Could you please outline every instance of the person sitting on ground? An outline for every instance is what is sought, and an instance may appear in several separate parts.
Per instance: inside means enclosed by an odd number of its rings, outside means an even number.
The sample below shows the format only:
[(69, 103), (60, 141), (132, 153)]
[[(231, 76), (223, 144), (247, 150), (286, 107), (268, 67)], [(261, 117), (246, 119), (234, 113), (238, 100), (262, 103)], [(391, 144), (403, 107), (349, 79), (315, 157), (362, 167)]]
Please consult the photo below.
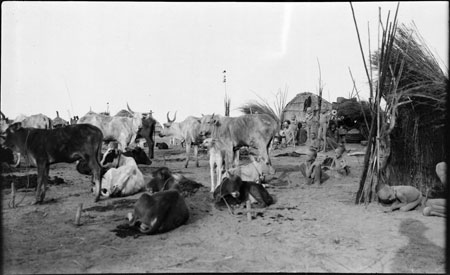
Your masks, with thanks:
[(317, 150), (313, 148), (310, 148), (307, 153), (306, 159), (305, 162), (300, 165), (300, 170), (302, 174), (306, 179), (306, 184), (309, 185), (314, 183), (320, 184), (327, 180), (328, 179), (328, 175), (327, 175), (322, 171), (320, 162), (316, 161), (317, 155)]
[(339, 138), (338, 142), (342, 144), (345, 144), (346, 143), (346, 139), (345, 137), (347, 133), (347, 131), (344, 127), (343, 124), (341, 124), (338, 129)]
[[(426, 216), (435, 216), (446, 217), (446, 199), (440, 198), (442, 199), (436, 198), (438, 199), (429, 199), (425, 198), (422, 204), (426, 206), (423, 210), (423, 215)], [(441, 162), (436, 165), (436, 173), (438, 176), (440, 180), (445, 186), (446, 187), (447, 170), (447, 166), (445, 162)]]
[(344, 157), (343, 156), (344, 151), (345, 153), (345, 148), (343, 145), (339, 145), (335, 150), (335, 156), (331, 165), (331, 170), (336, 171), (335, 177), (337, 178), (341, 178), (342, 176), (346, 176), (350, 173), (350, 169)]
[(335, 150), (338, 146), (339, 145), (338, 142), (339, 136), (338, 131), (336, 127), (336, 124), (332, 122), (330, 122), (330, 124), (329, 128), (327, 132), (327, 137), (326, 141), (327, 141), (326, 151), (331, 150)]

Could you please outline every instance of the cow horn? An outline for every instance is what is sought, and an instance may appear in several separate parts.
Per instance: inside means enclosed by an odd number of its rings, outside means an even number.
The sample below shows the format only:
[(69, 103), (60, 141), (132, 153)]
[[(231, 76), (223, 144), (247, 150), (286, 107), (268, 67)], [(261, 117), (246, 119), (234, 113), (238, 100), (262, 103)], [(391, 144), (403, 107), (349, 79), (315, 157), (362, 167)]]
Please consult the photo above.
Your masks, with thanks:
[(4, 114), (0, 111), (0, 119), (5, 120), (6, 118)]
[(134, 111), (131, 110), (127, 102), (127, 108), (130, 113), (134, 114)]
[(171, 120), (169, 116), (170, 110), (167, 114), (167, 119), (169, 123), (171, 123), (175, 121), (176, 119), (176, 115), (177, 111), (175, 112), (173, 120)]

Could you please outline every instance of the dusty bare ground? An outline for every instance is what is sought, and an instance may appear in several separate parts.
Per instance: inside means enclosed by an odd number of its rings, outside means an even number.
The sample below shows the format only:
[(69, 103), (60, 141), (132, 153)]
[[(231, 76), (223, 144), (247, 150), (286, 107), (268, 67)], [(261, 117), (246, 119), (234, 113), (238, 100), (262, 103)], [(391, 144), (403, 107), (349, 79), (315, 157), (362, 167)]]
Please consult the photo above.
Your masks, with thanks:
[[(384, 207), (374, 202), (367, 207), (353, 204), (364, 157), (346, 157), (353, 170), (351, 176), (343, 179), (331, 178), (321, 186), (305, 186), (298, 168), (305, 157), (273, 157), (281, 153), (292, 152), (294, 147), (272, 151), (272, 161), (277, 172), (268, 191), (276, 198), (276, 203), (254, 217), (253, 221), (248, 221), (242, 209), (236, 209), (234, 217), (227, 210), (219, 211), (213, 206), (209, 188), (209, 171), (207, 155), (202, 154), (199, 169), (191, 161), (189, 169), (183, 168), (181, 147), (165, 151), (156, 149), (156, 158), (151, 166), (140, 166), (144, 174), (148, 175), (157, 168), (165, 166), (205, 185), (186, 200), (192, 213), (187, 224), (173, 231), (161, 235), (118, 234), (117, 227), (126, 222), (126, 213), (132, 210), (133, 204), (140, 194), (124, 198), (104, 199), (94, 204), (89, 177), (78, 174), (74, 164), (57, 164), (52, 166), (50, 176), (64, 178), (64, 184), (53, 185), (47, 190), (46, 203), (42, 205), (30, 205), (34, 199), (34, 192), (18, 191), (16, 201), (21, 203), (15, 209), (9, 208), (10, 189), (3, 190), (3, 274), (22, 273), (86, 273), (109, 272), (327, 272), (392, 272), (445, 273), (445, 219), (436, 217), (423, 217), (420, 209), (406, 213), (383, 213)], [(83, 202), (82, 226), (74, 226), (76, 207)], [(349, 144), (348, 148), (354, 151), (364, 150), (362, 146)], [(28, 173), (36, 174), (36, 169), (23, 169), (17, 175)], [(297, 146), (295, 150), (305, 149)]]

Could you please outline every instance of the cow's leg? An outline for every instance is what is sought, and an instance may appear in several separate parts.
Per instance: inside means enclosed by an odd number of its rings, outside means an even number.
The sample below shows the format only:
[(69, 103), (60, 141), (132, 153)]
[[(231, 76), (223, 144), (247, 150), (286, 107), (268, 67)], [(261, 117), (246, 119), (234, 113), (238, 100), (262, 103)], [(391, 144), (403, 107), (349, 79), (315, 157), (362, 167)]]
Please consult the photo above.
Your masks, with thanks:
[(239, 165), (239, 149), (234, 151), (234, 148), (233, 151), (233, 167), (238, 167)]
[(211, 183), (211, 188), (210, 192), (214, 192), (215, 187), (214, 178), (214, 156), (210, 153), (211, 154), (210, 157), (210, 163), (209, 161), (210, 167)]
[(198, 152), (198, 145), (194, 145), (194, 154), (196, 161), (196, 167), (199, 167)]
[(190, 152), (191, 146), (190, 142), (186, 142), (186, 157), (185, 168), (189, 167), (188, 166)]
[(222, 180), (222, 166), (223, 160), (222, 156), (220, 156), (221, 153), (219, 152), (219, 156), (216, 161), (217, 161), (216, 165), (217, 177), (217, 183), (214, 188), (215, 190), (216, 186), (220, 185)]
[(101, 151), (101, 143), (100, 143), (97, 148), (95, 154), (89, 155), (85, 155), (84, 157), (88, 164), (88, 165), (92, 172), (92, 181), (95, 185), (94, 192), (95, 199), (94, 200), (95, 202), (99, 201), (101, 192), (101, 167), (99, 162)]
[(38, 175), (37, 179), (37, 183), (36, 198), (35, 203), (42, 203), (45, 197), (45, 191), (46, 183), (48, 179), (49, 166), (50, 165), (45, 162), (39, 162), (37, 165)]

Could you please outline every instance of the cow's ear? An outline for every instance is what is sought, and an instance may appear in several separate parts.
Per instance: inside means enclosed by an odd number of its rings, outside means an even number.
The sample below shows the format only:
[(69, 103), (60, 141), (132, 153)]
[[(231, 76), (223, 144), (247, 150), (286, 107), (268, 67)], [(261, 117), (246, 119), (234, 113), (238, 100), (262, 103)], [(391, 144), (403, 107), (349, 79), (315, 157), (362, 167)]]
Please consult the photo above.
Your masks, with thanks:
[(201, 119), (196, 120), (200, 123), (201, 123)]
[(12, 124), (9, 128), (12, 133), (22, 128), (22, 124), (21, 122), (17, 122), (17, 123)]

